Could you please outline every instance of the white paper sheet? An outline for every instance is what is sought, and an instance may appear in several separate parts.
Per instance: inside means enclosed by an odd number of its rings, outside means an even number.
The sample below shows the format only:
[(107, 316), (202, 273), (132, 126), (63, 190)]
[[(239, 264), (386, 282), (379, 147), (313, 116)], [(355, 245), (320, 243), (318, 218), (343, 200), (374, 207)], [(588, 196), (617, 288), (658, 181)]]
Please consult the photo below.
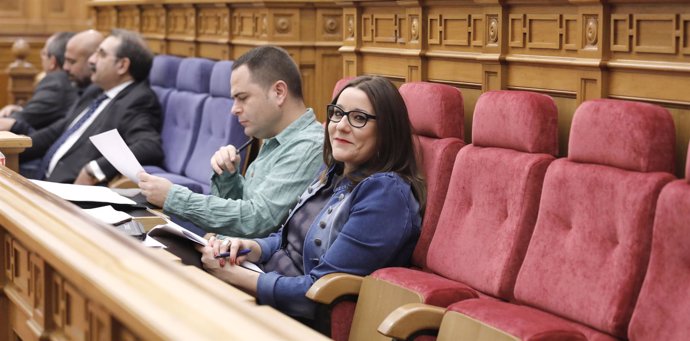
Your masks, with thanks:
[(136, 202), (114, 192), (109, 188), (100, 186), (89, 186), (49, 182), (37, 180), (30, 180), (35, 184), (40, 187), (66, 200), (71, 201), (101, 202), (115, 204), (136, 205)]
[[(166, 224), (158, 225), (149, 230), (149, 234), (154, 233), (154, 236), (147, 236), (143, 244), (148, 247), (160, 247), (161, 243), (156, 241), (151, 241), (148, 239), (154, 239), (156, 234), (155, 230), (161, 230), (190, 240), (201, 245), (206, 246), (209, 242), (202, 237), (171, 221), (166, 219)], [(256, 272), (263, 273), (263, 272), (256, 264), (246, 261), (244, 261), (239, 265), (243, 267)]]
[(91, 136), (90, 139), (94, 145), (101, 153), (120, 173), (128, 178), (133, 182), (138, 184), (137, 174), (145, 169), (143, 168), (124, 141), (116, 129), (112, 129), (103, 133)]
[(166, 223), (153, 227), (149, 232), (150, 235), (153, 231), (154, 237), (156, 233), (155, 230), (162, 230), (180, 237), (188, 239), (199, 244), (203, 246), (207, 245), (208, 241), (202, 237), (196, 234), (189, 231), (183, 227), (171, 221), (166, 219)]
[(96, 207), (98, 208), (84, 209), (83, 211), (95, 218), (107, 224), (115, 225), (131, 220), (132, 216), (124, 212), (115, 210), (112, 206), (108, 205), (109, 206)]
[(110, 189), (119, 194), (129, 198), (135, 197), (137, 195), (141, 193), (141, 189), (137, 188), (112, 188)]
[(152, 237), (147, 235), (142, 243), (145, 247), (158, 248), (167, 248), (166, 246), (158, 241)]

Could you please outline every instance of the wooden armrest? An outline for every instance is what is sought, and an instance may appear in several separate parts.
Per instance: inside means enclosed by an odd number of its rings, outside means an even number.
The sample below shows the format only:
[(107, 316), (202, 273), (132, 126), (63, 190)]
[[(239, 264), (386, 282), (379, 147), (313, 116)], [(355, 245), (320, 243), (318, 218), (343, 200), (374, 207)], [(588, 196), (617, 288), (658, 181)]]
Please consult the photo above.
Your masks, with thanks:
[(433, 329), (439, 330), (446, 309), (421, 303), (409, 303), (396, 309), (387, 316), (381, 323), (378, 328), (379, 332), (386, 336), (401, 340), (406, 340), (413, 334), (419, 331)]
[(121, 175), (118, 175), (110, 181), (108, 183), (108, 187), (111, 188), (138, 188), (138, 185), (126, 177)]
[(363, 277), (349, 274), (339, 273), (332, 273), (322, 277), (312, 285), (306, 294), (306, 297), (316, 302), (324, 304), (330, 304), (339, 297), (346, 295), (358, 295), (359, 293)]

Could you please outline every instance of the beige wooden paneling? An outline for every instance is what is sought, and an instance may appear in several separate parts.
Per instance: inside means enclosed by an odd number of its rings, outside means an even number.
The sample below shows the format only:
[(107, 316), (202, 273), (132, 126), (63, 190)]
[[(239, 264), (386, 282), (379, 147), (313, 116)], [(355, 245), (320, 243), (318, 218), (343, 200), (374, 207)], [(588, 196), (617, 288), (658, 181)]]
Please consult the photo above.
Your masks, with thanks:
[(87, 0), (1, 0), (0, 5), (0, 21), (2, 25), (0, 32), (0, 108), (8, 103), (7, 89), (8, 83), (7, 66), (14, 61), (10, 48), (16, 39), (23, 38), (31, 44), (31, 52), (28, 59), (34, 66), (40, 69), (40, 63), (39, 52), (48, 36), (57, 31), (79, 31), (89, 27)]
[[(526, 0), (496, 1), (461, 1), (439, 0), (424, 2), (395, 2), (355, 0), (343, 7), (343, 19), (347, 24), (342, 46), (344, 74), (351, 76), (364, 73), (450, 84), (461, 88), (464, 94), (466, 131), (470, 131), (472, 110), (480, 92), (496, 89), (514, 89), (540, 92), (553, 97), (559, 110), (559, 150), (561, 156), (567, 155), (568, 135), (573, 114), (578, 105), (585, 100), (606, 97), (655, 103), (666, 107), (673, 114), (677, 132), (677, 160), (676, 175), (682, 176), (690, 133), (688, 118), (690, 82), (690, 7), (683, 1), (616, 0), (612, 1), (587, 0), (569, 1)], [(419, 24), (414, 25), (420, 33), (420, 44), (410, 45), (411, 18), (418, 15)], [(466, 138), (470, 143), (471, 134), (467, 133)]]
[(89, 1), (96, 28), (106, 33), (113, 27), (123, 27), (141, 32), (154, 52), (193, 57), (202, 57), (219, 60), (233, 60), (253, 47), (263, 44), (273, 44), (286, 48), (298, 64), (304, 78), (305, 100), (307, 105), (314, 108), (321, 120), (325, 119), (324, 109), (329, 100), (331, 90), (337, 80), (342, 77), (342, 58), (338, 50), (342, 44), (343, 30), (342, 9), (332, 1), (297, 1), (293, 2), (275, 1), (235, 1), (231, 2), (162, 0), (155, 3), (143, 1)]

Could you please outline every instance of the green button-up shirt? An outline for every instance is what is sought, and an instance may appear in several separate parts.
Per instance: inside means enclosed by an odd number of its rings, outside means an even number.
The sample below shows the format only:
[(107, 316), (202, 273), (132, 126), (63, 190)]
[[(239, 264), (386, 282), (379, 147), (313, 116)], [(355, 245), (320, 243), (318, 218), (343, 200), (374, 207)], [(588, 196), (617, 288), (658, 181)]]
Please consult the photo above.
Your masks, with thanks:
[(172, 185), (163, 207), (165, 212), (174, 214), (191, 221), (205, 230), (231, 236), (244, 237), (263, 237), (276, 230), (285, 218), (289, 209), (295, 205), (299, 196), (313, 179), (322, 163), (323, 127), (316, 119), (312, 109), (308, 109), (302, 116), (273, 138), (265, 139), (258, 155), (248, 168), (245, 177), (237, 172), (231, 174), (227, 172), (212, 177), (211, 196), (195, 193), (180, 185)]

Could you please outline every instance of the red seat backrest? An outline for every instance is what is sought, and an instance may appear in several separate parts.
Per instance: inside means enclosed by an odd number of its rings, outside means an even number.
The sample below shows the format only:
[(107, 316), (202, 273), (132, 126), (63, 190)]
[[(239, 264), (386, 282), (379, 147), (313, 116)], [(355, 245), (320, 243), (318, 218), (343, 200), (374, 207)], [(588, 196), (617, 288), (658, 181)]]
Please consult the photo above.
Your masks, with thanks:
[(687, 340), (690, 335), (690, 325), (687, 320), (690, 315), (690, 292), (687, 285), (690, 280), (690, 224), (690, 152), (686, 166), (685, 179), (674, 181), (664, 187), (658, 199), (654, 223), (650, 262), (629, 327), (628, 336), (631, 341), (661, 340), (670, 341)]
[(427, 251), (436, 227), (446, 194), (456, 155), (464, 143), (463, 139), (464, 129), (464, 115), (462, 95), (458, 89), (447, 85), (424, 82), (404, 83), (400, 88), (400, 92), (405, 101), (418, 148), (420, 152), (419, 159), (424, 172), (427, 189), (427, 195), (426, 206), (419, 239), (413, 255), (412, 264), (421, 268), (425, 267)]
[(515, 91), (491, 91), (481, 95), (477, 102), (473, 118), (473, 143), (461, 149), (456, 159), (447, 194), (437, 227), (429, 248), (427, 263), (429, 270), (446, 278), (467, 284), (473, 288), (496, 297), (510, 298), (515, 280), (535, 223), (543, 177), (557, 150), (557, 109), (553, 99), (548, 96), (531, 92)]
[(583, 103), (575, 112), (570, 134), (568, 159), (555, 160), (548, 169), (545, 177), (538, 218), (529, 247), (515, 286), (515, 299), (520, 302), (572, 320), (624, 339), (633, 306), (643, 279), (649, 257), (653, 219), (657, 197), (662, 187), (672, 179), (673, 159), (675, 139), (674, 123), (668, 111), (658, 106), (635, 102), (602, 99)]

